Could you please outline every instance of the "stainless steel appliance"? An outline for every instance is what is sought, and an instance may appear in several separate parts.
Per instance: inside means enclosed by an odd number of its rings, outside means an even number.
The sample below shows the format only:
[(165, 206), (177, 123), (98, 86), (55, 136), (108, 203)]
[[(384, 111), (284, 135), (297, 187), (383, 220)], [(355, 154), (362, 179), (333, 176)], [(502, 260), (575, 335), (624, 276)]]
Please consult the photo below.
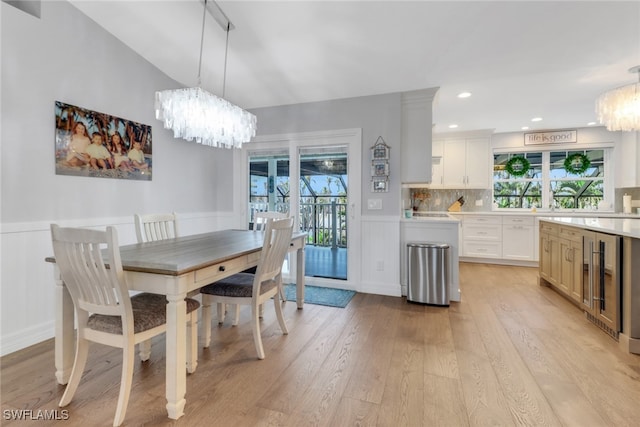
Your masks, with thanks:
[(584, 232), (583, 237), (583, 251), (582, 306), (590, 320), (617, 340), (621, 327), (621, 278), (622, 274), (621, 265), (621, 238), (617, 236), (594, 232)]
[(407, 244), (407, 301), (422, 303), (431, 305), (450, 306), (450, 276), (449, 245), (444, 243), (411, 242)]

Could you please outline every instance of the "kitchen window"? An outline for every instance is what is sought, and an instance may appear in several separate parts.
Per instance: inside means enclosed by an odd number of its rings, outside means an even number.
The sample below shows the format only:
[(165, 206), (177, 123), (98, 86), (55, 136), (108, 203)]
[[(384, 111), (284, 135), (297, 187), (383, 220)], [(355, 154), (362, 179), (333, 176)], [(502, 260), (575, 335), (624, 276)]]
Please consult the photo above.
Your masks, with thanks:
[[(604, 207), (610, 208), (606, 171), (611, 149), (598, 149), (540, 151), (504, 153), (494, 153), (493, 187), (493, 198), (495, 206), (499, 209), (530, 209), (537, 208), (552, 209), (593, 210)], [(529, 169), (522, 175), (509, 173), (507, 165), (514, 163), (514, 158), (518, 158), (517, 164), (528, 163)], [(566, 159), (577, 160), (577, 165), (566, 167)], [(520, 158), (527, 159), (524, 163)]]

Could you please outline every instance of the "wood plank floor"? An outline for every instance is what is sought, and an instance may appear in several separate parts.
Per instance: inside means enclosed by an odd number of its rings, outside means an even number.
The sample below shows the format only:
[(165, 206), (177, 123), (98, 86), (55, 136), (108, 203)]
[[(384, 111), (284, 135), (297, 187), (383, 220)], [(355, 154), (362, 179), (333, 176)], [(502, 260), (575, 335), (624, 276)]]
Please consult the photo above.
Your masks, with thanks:
[[(227, 324), (215, 329), (211, 349), (200, 349), (198, 370), (187, 378), (186, 415), (176, 422), (165, 417), (163, 338), (154, 340), (150, 361), (136, 364), (133, 389), (124, 425), (229, 426), (514, 426), (636, 426), (640, 419), (640, 356), (623, 353), (612, 339), (588, 322), (579, 310), (550, 289), (537, 284), (537, 269), (462, 263), (460, 269), (462, 300), (447, 309), (410, 304), (401, 298), (358, 294), (345, 309), (308, 305), (302, 310), (287, 302), (285, 309), (290, 335), (281, 335), (272, 307), (267, 306), (263, 327), (266, 360), (256, 360), (246, 309), (237, 328)], [(54, 421), (21, 422), (4, 419), (7, 409), (55, 410), (65, 387), (55, 384), (52, 340), (1, 358), (2, 425), (53, 425)], [(93, 345), (84, 378), (69, 409), (69, 420), (58, 422), (65, 426), (111, 425), (118, 394), (121, 352)]]

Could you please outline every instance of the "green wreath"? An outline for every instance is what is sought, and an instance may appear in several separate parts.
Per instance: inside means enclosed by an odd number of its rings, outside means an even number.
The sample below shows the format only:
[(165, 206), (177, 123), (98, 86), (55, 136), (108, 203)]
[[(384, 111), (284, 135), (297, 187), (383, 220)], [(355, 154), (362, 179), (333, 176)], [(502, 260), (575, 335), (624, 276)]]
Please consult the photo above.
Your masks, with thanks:
[(587, 171), (590, 166), (590, 162), (589, 158), (585, 155), (581, 153), (574, 153), (566, 158), (564, 161), (564, 167), (567, 172), (573, 174), (582, 174)]
[(505, 168), (508, 173), (513, 176), (520, 177), (526, 175), (526, 174), (530, 168), (530, 162), (523, 156), (514, 156), (507, 162)]

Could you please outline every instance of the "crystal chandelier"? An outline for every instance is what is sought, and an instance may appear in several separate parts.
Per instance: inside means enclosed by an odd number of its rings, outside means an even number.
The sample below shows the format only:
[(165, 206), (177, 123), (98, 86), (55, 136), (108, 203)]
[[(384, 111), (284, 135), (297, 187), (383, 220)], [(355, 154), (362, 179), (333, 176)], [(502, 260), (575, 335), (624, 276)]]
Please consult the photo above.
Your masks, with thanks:
[[(596, 102), (596, 112), (600, 123), (606, 125), (607, 130), (612, 131), (636, 131), (640, 130), (640, 82), (610, 90), (600, 95)], [(640, 78), (640, 65), (629, 69), (630, 73), (638, 73)]]
[(214, 147), (241, 148), (242, 143), (249, 142), (252, 137), (256, 135), (256, 116), (250, 113), (224, 99), (226, 80), (227, 57), (229, 34), (232, 25), (221, 10), (217, 10), (225, 20), (226, 42), (222, 98), (214, 95), (201, 88), (201, 80), (200, 76), (205, 23), (207, 8), (207, 0), (204, 0), (199, 66), (198, 71), (198, 87), (159, 91), (156, 94), (155, 101), (156, 119), (163, 121), (164, 128), (173, 130), (174, 137), (183, 139)]

